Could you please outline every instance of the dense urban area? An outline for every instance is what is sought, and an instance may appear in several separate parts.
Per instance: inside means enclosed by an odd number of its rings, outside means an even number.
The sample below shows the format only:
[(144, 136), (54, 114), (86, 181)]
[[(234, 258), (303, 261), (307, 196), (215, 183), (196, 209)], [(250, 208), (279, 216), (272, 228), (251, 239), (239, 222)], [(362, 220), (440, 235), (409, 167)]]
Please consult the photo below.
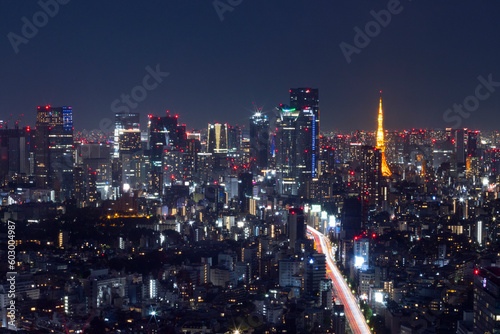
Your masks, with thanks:
[(0, 172), (1, 192), (0, 269), (5, 272), (0, 289), (2, 331), (15, 330), (28, 333), (320, 333), (496, 333), (500, 328), (500, 264), (499, 231), (500, 139), (498, 132), (463, 128), (383, 130), (383, 96), (373, 102), (373, 130), (343, 132), (320, 128), (319, 90), (314, 88), (291, 88), (288, 100), (269, 111), (257, 106), (246, 124), (213, 123), (198, 131), (181, 122), (189, 116), (163, 110), (147, 116), (148, 124), (140, 124), (139, 112), (116, 112), (111, 130), (76, 131), (72, 115), (81, 112), (69, 106), (36, 105), (36, 127), (22, 126), (16, 115), (0, 123)]

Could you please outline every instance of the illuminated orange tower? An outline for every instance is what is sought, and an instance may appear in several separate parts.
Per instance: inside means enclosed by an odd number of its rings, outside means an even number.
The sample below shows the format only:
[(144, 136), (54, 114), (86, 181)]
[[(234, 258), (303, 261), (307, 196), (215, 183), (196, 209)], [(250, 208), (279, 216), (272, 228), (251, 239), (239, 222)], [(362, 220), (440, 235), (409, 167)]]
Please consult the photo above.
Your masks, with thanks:
[[(383, 125), (383, 117), (382, 100), (382, 96), (380, 96), (379, 111), (378, 116), (378, 120), (377, 139), (376, 148), (380, 150), (382, 155), (381, 159), (382, 159), (381, 163), (382, 175), (388, 177), (392, 174), (387, 164), (385, 156), (385, 143)], [(382, 94), (382, 91), (380, 91), (380, 94)]]

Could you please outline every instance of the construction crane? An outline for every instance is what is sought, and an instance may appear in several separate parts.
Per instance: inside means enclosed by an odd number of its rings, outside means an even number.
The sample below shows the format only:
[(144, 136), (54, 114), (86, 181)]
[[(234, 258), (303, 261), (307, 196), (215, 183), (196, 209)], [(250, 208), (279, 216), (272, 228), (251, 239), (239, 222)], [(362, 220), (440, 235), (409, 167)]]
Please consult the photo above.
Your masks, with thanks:
[(13, 114), (10, 114), (10, 115), (6, 122), (5, 120), (5, 122), (4, 125), (5, 123), (5, 128), (8, 129), (8, 125), (12, 118)]
[(20, 114), (15, 122), (15, 128), (18, 129), (21, 123), (21, 121), (24, 116), (24, 114)]

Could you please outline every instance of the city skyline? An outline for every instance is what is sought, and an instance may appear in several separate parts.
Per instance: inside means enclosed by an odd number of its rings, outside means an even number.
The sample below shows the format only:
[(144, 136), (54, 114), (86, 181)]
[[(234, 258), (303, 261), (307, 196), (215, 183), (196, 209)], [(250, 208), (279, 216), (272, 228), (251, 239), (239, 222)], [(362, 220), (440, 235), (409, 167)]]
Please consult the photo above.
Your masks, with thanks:
[(34, 0), (30, 1), (0, 1), (0, 31), (4, 31), (0, 69), (0, 265), (0, 332), (103, 333), (335, 334), (432, 333), (440, 334), (500, 332), (500, 135), (499, 131), (500, 83), (498, 38), (500, 3), (440, 2), (404, 0), (324, 2), (316, 1), (210, 0), (197, 3), (179, 0), (119, 1)]
[[(92, 333), (99, 327), (115, 331), (149, 326), (142, 332), (150, 333), (152, 329), (185, 328), (169, 321), (168, 315), (186, 311), (180, 305), (199, 310), (219, 308), (214, 323), (194, 325), (193, 333), (205, 328), (225, 328), (221, 333), (247, 332), (304, 333), (345, 333), (348, 325), (354, 333), (393, 333), (413, 326), (437, 326), (435, 322), (425, 320), (426, 314), (447, 314), (440, 322), (449, 328), (445, 334), (471, 327), (498, 296), (491, 294), (484, 278), (499, 287), (500, 273), (486, 259), (475, 257), (486, 252), (498, 260), (500, 240), (499, 205), (500, 156), (498, 132), (459, 129), (394, 131), (384, 133), (383, 100), (379, 96), (378, 131), (320, 136), (320, 91), (315, 87), (289, 88), (289, 100), (277, 107), (278, 118), (273, 125), (256, 105), (247, 129), (220, 123), (209, 123), (205, 133), (187, 131), (178, 114), (167, 112), (166, 116), (148, 114), (148, 132), (139, 131), (139, 113), (123, 109), (115, 113), (113, 139), (82, 140), (73, 132), (73, 107), (38, 106), (34, 132), (28, 127), (0, 128), (1, 213), (4, 227), (11, 231), (0, 240), (10, 251), (8, 280), (0, 283), (0, 297), (10, 302), (0, 304), (3, 327), (32, 329), (50, 326)], [(37, 277), (64, 258), (65, 289), (55, 296)], [(64, 325), (56, 318), (37, 323), (38, 314), (55, 314), (41, 305), (48, 299), (59, 309)], [(111, 311), (129, 315), (127, 321), (111, 321), (92, 315), (95, 310)], [(238, 314), (248, 314), (254, 306), (257, 323), (226, 315), (227, 307), (243, 308)], [(420, 285), (422, 281), (430, 290), (459, 295), (459, 299), (438, 302)], [(28, 261), (35, 250), (52, 258), (47, 261)], [(74, 260), (79, 254), (94, 256), (83, 264)], [(474, 331), (479, 334), (497, 325), (498, 320)], [(130, 306), (140, 304), (145, 312), (130, 311)], [(31, 300), (16, 297), (17, 289)], [(89, 275), (80, 274), (82, 265), (89, 270)], [(391, 316), (410, 323), (388, 321)], [(414, 311), (421, 320), (407, 318)], [(83, 320), (89, 313), (90, 327)], [(16, 266), (16, 246), (20, 250)], [(159, 320), (150, 326), (151, 317)], [(408, 275), (416, 271), (426, 275)], [(150, 262), (146, 258), (161, 256)]]
[[(374, 4), (366, 1), (340, 4), (273, 4), (241, 1), (229, 11), (218, 12), (210, 2), (200, 5), (177, 2), (162, 4), (155, 2), (146, 4), (79, 2), (60, 1), (57, 10), (30, 35), (24, 27), (25, 21), (33, 22), (33, 16), (44, 9), (37, 3), (2, 3), (0, 9), (11, 14), (0, 25), (6, 37), (0, 46), (5, 60), (1, 68), (5, 79), (1, 84), (3, 107), (0, 113), (1, 120), (24, 113), (27, 120), (35, 113), (34, 105), (73, 105), (76, 129), (98, 129), (101, 119), (113, 119), (115, 109), (126, 106), (121, 97), (142, 86), (144, 90), (136, 90), (139, 100), (132, 101), (131, 111), (141, 113), (141, 125), (146, 123), (146, 114), (159, 114), (168, 109), (181, 115), (190, 128), (205, 128), (208, 123), (246, 124), (253, 111), (252, 101), (268, 112), (287, 97), (287, 87), (316, 87), (322, 90), (322, 129), (337, 130), (375, 129), (373, 111), (377, 92), (383, 89), (387, 129), (464, 127), (491, 130), (495, 123), (485, 120), (496, 117), (500, 96), (495, 91), (499, 76), (495, 71), (499, 50), (493, 42), (499, 5), (493, 3), (469, 4), (464, 1), (455, 2), (453, 6), (432, 3), (431, 11), (427, 2), (392, 1)], [(466, 104), (470, 107), (462, 113), (458, 127), (453, 104)], [(491, 83), (480, 91), (481, 99), (473, 100), (477, 85)], [(364, 45), (361, 38), (366, 27), (373, 30)], [(124, 16), (113, 17), (108, 14), (118, 9)], [(288, 51), (295, 44), (305, 51)], [(52, 52), (60, 47), (57, 43), (62, 43), (64, 52)], [(38, 78), (52, 78), (44, 83)], [(260, 22), (246, 29), (253, 22)], [(91, 21), (81, 17), (92, 17)]]

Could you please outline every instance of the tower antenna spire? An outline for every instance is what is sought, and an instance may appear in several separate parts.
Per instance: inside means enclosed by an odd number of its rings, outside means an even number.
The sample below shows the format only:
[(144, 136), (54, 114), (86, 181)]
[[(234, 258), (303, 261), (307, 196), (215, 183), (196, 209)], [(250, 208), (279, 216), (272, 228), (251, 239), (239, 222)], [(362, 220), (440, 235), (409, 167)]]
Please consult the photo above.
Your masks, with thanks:
[(377, 141), (376, 148), (380, 150), (382, 155), (381, 160), (381, 168), (383, 176), (387, 177), (392, 175), (392, 174), (387, 164), (385, 157), (385, 142), (383, 124), (383, 119), (382, 96), (382, 90), (380, 90), (379, 110), (378, 115)]

